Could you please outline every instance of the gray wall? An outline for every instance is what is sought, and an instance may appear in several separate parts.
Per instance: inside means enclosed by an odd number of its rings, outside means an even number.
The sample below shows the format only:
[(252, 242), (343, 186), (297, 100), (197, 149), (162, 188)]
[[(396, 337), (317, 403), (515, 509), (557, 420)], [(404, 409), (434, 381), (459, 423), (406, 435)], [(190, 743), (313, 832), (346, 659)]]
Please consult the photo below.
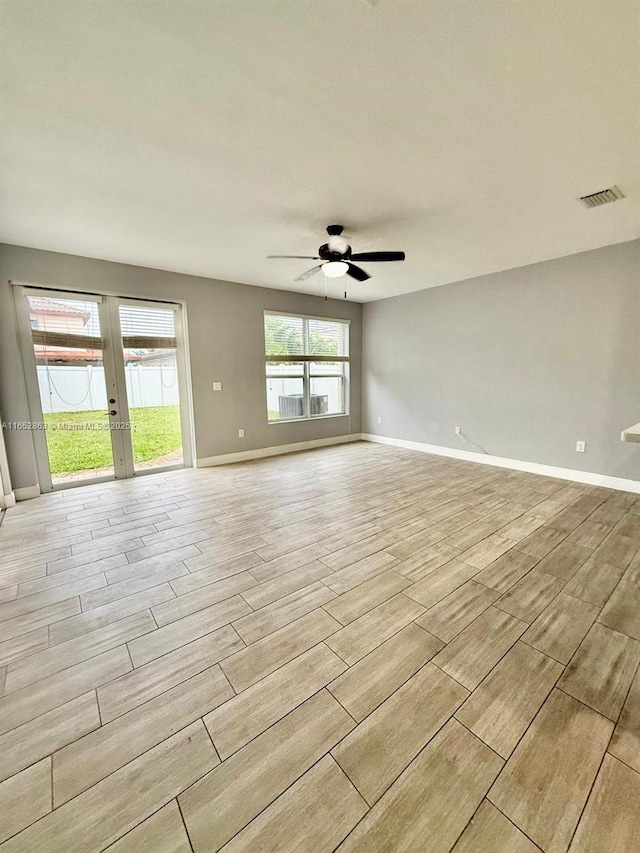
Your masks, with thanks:
[[(9, 281), (165, 300), (186, 300), (194, 407), (195, 457), (201, 458), (316, 439), (336, 437), (361, 431), (361, 304), (340, 300), (328, 300), (303, 294), (256, 287), (20, 247), (0, 245), (0, 413), (5, 421), (29, 421)], [(351, 353), (350, 416), (294, 423), (267, 424), (263, 324), (264, 309), (351, 319)], [(38, 483), (32, 442), (29, 433), (6, 431), (5, 436), (13, 486), (21, 489)], [(213, 380), (223, 381), (223, 392), (212, 392)], [(245, 439), (238, 439), (238, 428), (245, 428)]]
[[(620, 430), (640, 421), (640, 244), (638, 240), (364, 305), (364, 333), (363, 432), (467, 450), (478, 450), (453, 435), (458, 424), (468, 438), (492, 455), (640, 480), (640, 445), (620, 443)], [(574, 451), (578, 439), (587, 440), (586, 454)]]

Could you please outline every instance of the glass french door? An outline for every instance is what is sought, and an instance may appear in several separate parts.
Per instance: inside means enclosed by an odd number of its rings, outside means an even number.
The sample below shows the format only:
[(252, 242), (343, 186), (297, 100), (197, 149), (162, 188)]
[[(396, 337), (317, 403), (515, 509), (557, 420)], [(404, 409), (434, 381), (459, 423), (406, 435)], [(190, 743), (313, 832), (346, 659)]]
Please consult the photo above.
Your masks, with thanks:
[(184, 457), (180, 406), (176, 308), (119, 300), (118, 307), (126, 392), (134, 470), (139, 471), (170, 465), (182, 465)]
[(16, 302), (41, 491), (95, 481), (124, 478), (150, 471), (165, 470), (191, 463), (190, 434), (186, 388), (186, 369), (180, 305), (21, 286), (16, 289)]

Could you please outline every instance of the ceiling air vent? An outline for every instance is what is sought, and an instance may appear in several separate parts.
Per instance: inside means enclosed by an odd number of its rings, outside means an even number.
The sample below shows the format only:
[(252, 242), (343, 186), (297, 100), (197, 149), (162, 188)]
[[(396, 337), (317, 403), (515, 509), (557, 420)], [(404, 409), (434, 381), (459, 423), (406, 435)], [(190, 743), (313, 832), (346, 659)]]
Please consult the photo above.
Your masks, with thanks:
[(579, 198), (579, 200), (585, 208), (593, 208), (624, 198), (624, 195), (618, 187), (614, 186)]

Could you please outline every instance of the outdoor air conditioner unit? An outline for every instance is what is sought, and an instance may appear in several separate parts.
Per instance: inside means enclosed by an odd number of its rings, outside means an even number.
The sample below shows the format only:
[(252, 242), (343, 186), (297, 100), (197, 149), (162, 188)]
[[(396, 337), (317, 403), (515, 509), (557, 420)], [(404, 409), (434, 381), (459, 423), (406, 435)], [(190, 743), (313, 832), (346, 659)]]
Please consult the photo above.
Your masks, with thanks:
[[(279, 395), (279, 415), (281, 419), (300, 418), (304, 416), (304, 399), (303, 395)], [(326, 414), (328, 413), (328, 395), (311, 395), (310, 402), (312, 416)]]

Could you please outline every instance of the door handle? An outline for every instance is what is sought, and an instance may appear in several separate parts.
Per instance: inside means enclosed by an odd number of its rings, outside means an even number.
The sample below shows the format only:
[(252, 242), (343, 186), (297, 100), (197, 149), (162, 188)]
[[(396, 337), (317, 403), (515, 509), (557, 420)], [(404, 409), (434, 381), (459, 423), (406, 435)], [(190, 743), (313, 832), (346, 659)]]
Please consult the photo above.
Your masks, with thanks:
[(117, 413), (117, 411), (115, 410), (110, 410), (110, 411), (106, 413), (111, 416), (115, 416)]

